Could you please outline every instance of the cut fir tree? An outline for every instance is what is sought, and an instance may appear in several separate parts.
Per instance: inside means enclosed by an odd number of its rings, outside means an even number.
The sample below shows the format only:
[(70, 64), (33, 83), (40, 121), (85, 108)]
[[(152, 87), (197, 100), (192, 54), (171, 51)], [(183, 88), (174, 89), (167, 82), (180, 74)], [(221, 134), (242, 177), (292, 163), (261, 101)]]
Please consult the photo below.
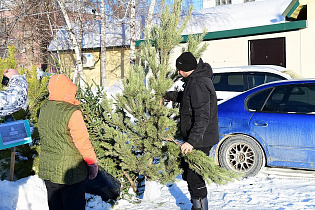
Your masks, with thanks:
[[(227, 183), (235, 180), (236, 179), (238, 180), (245, 176), (245, 174), (239, 173), (237, 173), (231, 170), (228, 170), (222, 167), (215, 163), (214, 159), (212, 157), (208, 156), (203, 152), (199, 150), (192, 150), (192, 152), (191, 153), (181, 154), (185, 161), (189, 164), (189, 168), (190, 168), (203, 177), (203, 178), (208, 184), (212, 183), (219, 184), (227, 184)], [(172, 142), (177, 145), (179, 150), (180, 150), (182, 143), (173, 139), (174, 138), (162, 138), (167, 141)]]
[[(174, 69), (169, 66), (170, 57), (174, 48), (178, 46), (182, 40), (181, 34), (186, 26), (192, 10), (190, 10), (184, 19), (181, 15), (182, 0), (175, 0), (171, 8), (162, 1), (163, 5), (159, 25), (154, 25), (144, 33), (146, 38), (141, 44), (137, 56), (137, 62), (130, 67), (128, 75), (123, 82), (123, 91), (110, 100), (106, 94), (102, 98), (101, 103), (98, 95), (94, 96), (91, 91), (81, 94), (82, 104), (90, 135), (98, 157), (98, 163), (110, 173), (122, 181), (122, 192), (130, 186), (137, 192), (137, 183), (140, 177), (144, 177), (148, 181), (157, 181), (163, 184), (174, 182), (176, 178), (182, 171), (180, 167), (181, 157), (180, 149), (174, 141), (166, 141), (163, 137), (176, 136), (178, 130), (176, 116), (178, 112), (178, 108), (168, 108), (162, 104), (165, 92), (173, 85)], [(229, 181), (238, 176), (217, 166), (209, 157), (194, 150), (191, 154), (183, 155), (191, 168), (199, 173), (209, 182), (222, 183)], [(196, 54), (201, 55), (205, 47), (201, 48), (190, 46), (186, 49), (194, 49)], [(200, 44), (202, 37), (195, 39), (191, 38), (191, 44), (196, 45)]]

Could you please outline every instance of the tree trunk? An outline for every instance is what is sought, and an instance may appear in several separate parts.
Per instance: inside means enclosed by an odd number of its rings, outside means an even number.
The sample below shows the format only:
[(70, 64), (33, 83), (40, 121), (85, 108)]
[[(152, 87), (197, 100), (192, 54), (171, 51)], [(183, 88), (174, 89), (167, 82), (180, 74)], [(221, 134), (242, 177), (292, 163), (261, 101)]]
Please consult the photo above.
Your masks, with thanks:
[(131, 0), (130, 3), (131, 7), (130, 8), (130, 64), (134, 64), (135, 62), (135, 39), (136, 41), (135, 26), (136, 11), (135, 8), (135, 0)]
[(153, 16), (154, 9), (155, 5), (155, 0), (151, 0), (149, 9), (146, 23), (146, 28), (150, 29)]
[[(74, 48), (76, 59), (74, 75), (73, 76), (73, 80), (74, 84), (79, 84), (77, 83), (81, 80), (84, 80), (83, 69), (83, 67), (81, 59), (81, 49), (80, 44), (77, 39), (74, 32), (67, 12), (65, 6), (64, 0), (57, 0), (61, 10), (68, 29), (72, 43)], [(82, 81), (81, 85), (85, 84)]]
[[(155, 0), (151, 0), (149, 9), (147, 17), (147, 20), (145, 24), (145, 28), (149, 29), (147, 30), (150, 31), (151, 27), (152, 17), (153, 19), (153, 14), (155, 6)], [(150, 69), (149, 72), (146, 77), (146, 87), (148, 87), (149, 79), (152, 75), (152, 73)]]
[(131, 185), (132, 188), (134, 192), (137, 192), (137, 187), (135, 183), (130, 176), (127, 171), (123, 171), (124, 176), (125, 176)]
[(105, 7), (105, 0), (101, 0), (101, 35), (100, 33), (101, 41), (101, 85), (102, 87), (106, 87), (107, 83), (106, 78), (106, 24)]

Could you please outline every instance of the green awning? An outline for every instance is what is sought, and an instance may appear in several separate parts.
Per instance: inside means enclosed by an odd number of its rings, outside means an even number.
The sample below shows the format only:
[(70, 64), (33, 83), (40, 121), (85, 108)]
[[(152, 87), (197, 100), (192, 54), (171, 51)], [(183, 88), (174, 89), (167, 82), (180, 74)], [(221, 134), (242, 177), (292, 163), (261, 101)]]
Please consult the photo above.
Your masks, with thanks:
[[(237, 29), (228, 30), (212, 32), (209, 32), (205, 35), (204, 40), (206, 41), (211, 40), (215, 40), (231, 38), (250, 36), (274, 33), (278, 33), (282, 32), (291, 31), (302, 29), (307, 27), (307, 20), (301, 20), (299, 21), (295, 21), (276, 24), (260, 26), (252, 27)], [(187, 41), (188, 35), (182, 35), (183, 38), (182, 43), (186, 43)], [(140, 43), (145, 41), (143, 40), (137, 40), (136, 42), (136, 46), (139, 47)]]

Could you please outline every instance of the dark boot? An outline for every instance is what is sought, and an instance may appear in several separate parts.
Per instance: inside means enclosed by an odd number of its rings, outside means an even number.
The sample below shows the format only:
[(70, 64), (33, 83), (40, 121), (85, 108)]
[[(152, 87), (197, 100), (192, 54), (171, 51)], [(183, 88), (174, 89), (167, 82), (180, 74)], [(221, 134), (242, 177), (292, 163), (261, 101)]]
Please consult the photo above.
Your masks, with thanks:
[(192, 205), (193, 203), (192, 210), (208, 210), (208, 201), (206, 196), (205, 198), (193, 199), (191, 199)]

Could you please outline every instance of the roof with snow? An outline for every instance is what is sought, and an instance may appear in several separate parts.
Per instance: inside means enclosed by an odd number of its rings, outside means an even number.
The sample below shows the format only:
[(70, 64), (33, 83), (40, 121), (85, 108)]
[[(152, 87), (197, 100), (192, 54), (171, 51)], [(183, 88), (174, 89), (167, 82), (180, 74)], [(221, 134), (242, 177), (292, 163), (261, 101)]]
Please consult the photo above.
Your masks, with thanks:
[[(129, 26), (126, 24), (122, 24), (116, 21), (107, 20), (106, 25), (106, 43), (107, 47), (122, 46), (129, 45), (130, 41), (130, 37)], [(101, 41), (100, 34), (101, 30), (100, 21), (96, 20), (97, 21), (92, 21), (88, 22), (83, 26), (82, 43), (81, 48), (83, 49), (100, 48), (100, 39)], [(63, 28), (63, 29), (59, 30), (54, 38), (50, 44), (48, 51), (66, 50), (73, 49), (72, 42), (69, 34), (67, 29)], [(79, 27), (73, 25), (73, 30), (76, 36), (80, 35), (79, 34)]]
[(198, 33), (202, 33), (204, 28), (206, 28), (208, 32), (222, 31), (227, 30), (244, 28), (260, 26), (273, 24), (284, 23), (285, 19), (282, 14), (288, 6), (292, 0), (264, 0), (262, 1), (257, 1), (238, 4), (219, 6), (208, 8), (203, 9), (198, 11), (194, 11), (186, 29), (183, 32), (183, 34)]
[[(184, 42), (188, 37), (184, 35), (202, 33), (205, 28), (208, 33), (205, 38), (208, 39), (216, 39), (220, 38), (246, 35), (253, 34), (272, 32), (274, 30), (278, 30), (279, 26), (285, 30), (290, 30), (298, 28), (306, 27), (306, 23), (297, 21), (297, 23), (293, 22), (289, 25), (280, 25), (288, 22), (282, 14), (286, 15), (297, 9), (294, 5), (297, 0), (255, 0), (257, 1), (238, 4), (226, 5), (218, 6), (195, 11), (193, 12), (188, 24), (182, 34), (184, 37)], [(113, 23), (113, 21), (107, 21), (106, 26), (106, 43), (108, 47), (130, 45), (129, 28), (127, 25), (124, 29), (121, 24)], [(86, 28), (82, 38), (82, 49), (89, 48), (100, 48), (100, 21), (96, 21), (92, 24), (90, 23), (85, 26)], [(66, 30), (60, 30), (49, 47), (49, 51), (73, 49)], [(139, 41), (141, 36), (140, 30), (135, 30), (138, 32), (137, 37)]]

